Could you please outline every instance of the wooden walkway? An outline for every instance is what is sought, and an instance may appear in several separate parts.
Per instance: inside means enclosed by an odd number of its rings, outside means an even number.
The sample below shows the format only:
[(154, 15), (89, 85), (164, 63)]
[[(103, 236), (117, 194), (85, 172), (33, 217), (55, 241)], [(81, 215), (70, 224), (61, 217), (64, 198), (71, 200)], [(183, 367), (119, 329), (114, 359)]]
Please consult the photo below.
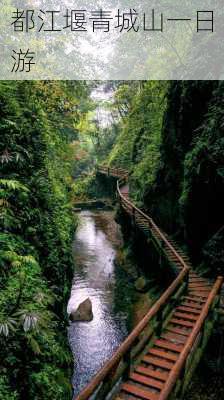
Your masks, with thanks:
[(129, 198), (128, 174), (125, 170), (118, 168), (110, 169), (100, 166), (99, 173), (117, 178), (117, 195), (121, 208), (129, 215), (133, 222), (152, 242), (160, 254), (176, 272), (176, 278), (156, 303), (123, 343), (112, 357), (98, 373), (89, 384), (79, 395), (76, 400), (94, 399), (137, 400), (164, 400), (169, 398), (178, 399), (182, 397), (204, 350), (217, 318), (217, 308), (220, 298), (220, 294), (223, 281), (223, 277), (218, 277), (215, 282), (210, 282), (193, 271), (192, 267), (188, 258), (175, 242), (169, 239), (167, 235), (159, 229), (153, 220), (134, 205)]

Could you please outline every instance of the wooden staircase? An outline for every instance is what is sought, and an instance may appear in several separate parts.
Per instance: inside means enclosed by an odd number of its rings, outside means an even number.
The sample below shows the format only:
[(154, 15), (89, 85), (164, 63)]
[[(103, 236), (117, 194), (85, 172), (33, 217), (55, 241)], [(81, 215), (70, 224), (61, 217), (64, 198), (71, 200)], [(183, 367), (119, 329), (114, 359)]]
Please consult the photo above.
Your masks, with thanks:
[(144, 232), (153, 242), (177, 273), (177, 277), (166, 291), (111, 358), (76, 399), (81, 400), (89, 399), (95, 393), (95, 399), (99, 400), (103, 399), (164, 400), (170, 398), (181, 398), (187, 386), (203, 352), (217, 317), (216, 308), (219, 301), (223, 278), (219, 276), (215, 283), (211, 282), (194, 272), (188, 258), (173, 240), (169, 239), (165, 233), (160, 230), (151, 218), (136, 207), (129, 198), (128, 173), (120, 168), (109, 169), (101, 166), (99, 173), (117, 178), (117, 196), (121, 207), (130, 217), (136, 226)]

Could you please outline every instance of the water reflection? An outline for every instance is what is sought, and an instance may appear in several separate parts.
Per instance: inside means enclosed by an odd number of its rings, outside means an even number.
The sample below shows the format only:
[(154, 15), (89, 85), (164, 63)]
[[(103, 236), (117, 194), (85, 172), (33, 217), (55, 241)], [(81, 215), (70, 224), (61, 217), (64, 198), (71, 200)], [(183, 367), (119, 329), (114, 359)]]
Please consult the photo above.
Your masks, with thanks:
[(77, 308), (80, 303), (88, 297), (91, 299), (93, 306), (93, 313), (94, 317), (93, 321), (87, 323), (79, 322), (72, 323), (69, 329), (69, 338), (75, 361), (73, 381), (74, 389), (76, 395), (110, 356), (127, 335), (131, 322), (131, 306), (135, 299), (135, 292), (128, 276), (121, 268), (115, 266), (116, 253), (118, 249), (122, 244), (122, 238), (118, 227), (113, 219), (113, 214), (110, 212), (90, 212), (86, 211), (80, 213), (80, 223), (76, 233), (73, 247), (75, 264), (75, 272), (71, 295), (68, 305), (68, 312)]

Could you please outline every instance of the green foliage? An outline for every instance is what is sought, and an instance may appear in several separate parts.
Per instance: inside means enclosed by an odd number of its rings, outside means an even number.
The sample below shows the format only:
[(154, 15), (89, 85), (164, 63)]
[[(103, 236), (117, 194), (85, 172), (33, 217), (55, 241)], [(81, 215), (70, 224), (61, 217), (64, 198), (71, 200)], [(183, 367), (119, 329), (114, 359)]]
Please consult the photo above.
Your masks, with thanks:
[(18, 398), (16, 391), (12, 391), (12, 390), (10, 387), (9, 382), (6, 375), (1, 375), (0, 378), (0, 397), (1, 399), (10, 400), (17, 400)]
[(109, 159), (109, 164), (121, 166), (132, 172), (131, 181), (132, 193), (136, 201), (141, 203), (144, 193), (148, 185), (152, 184), (155, 178), (156, 173), (159, 160), (159, 151), (161, 136), (161, 130), (163, 117), (166, 104), (166, 100), (165, 96), (167, 88), (167, 82), (143, 82), (136, 88), (137, 83), (134, 82), (130, 85), (125, 84), (118, 89), (116, 96), (118, 104), (118, 108), (122, 116), (120, 133), (110, 154)]
[(75, 179), (74, 183), (72, 185), (72, 192), (74, 201), (84, 201), (91, 197), (91, 196), (94, 197), (95, 177), (94, 175), (89, 175), (89, 176), (81, 178)]
[(223, 82), (202, 81), (154, 82), (118, 82), (113, 106), (120, 116), (118, 127), (118, 132), (109, 155), (105, 157), (105, 164), (126, 168), (129, 172), (130, 194), (137, 204), (150, 212), (160, 226), (167, 232), (175, 236), (186, 245), (191, 255), (195, 265), (203, 264), (205, 270), (209, 269), (215, 275), (223, 271), (223, 255), (221, 243), (223, 239), (223, 230), (219, 230), (224, 226), (223, 215), (223, 197), (224, 171), (223, 161), (224, 145)]
[[(48, 364), (41, 372), (31, 374), (32, 387), (36, 387), (36, 391), (31, 392), (32, 398), (35, 399), (44, 398), (47, 400), (53, 398), (57, 400), (70, 400), (72, 396), (71, 387), (68, 383), (64, 376), (63, 372), (58, 368), (58, 370)], [(52, 382), (56, 383), (55, 386)]]
[(69, 379), (71, 359), (66, 342), (66, 332), (65, 328), (66, 314), (65, 310), (73, 269), (71, 253), (71, 243), (74, 230), (74, 221), (71, 211), (71, 179), (73, 156), (69, 143), (78, 136), (74, 127), (80, 120), (79, 99), (81, 92), (86, 93), (85, 83), (45, 82), (0, 82), (0, 223), (1, 227), (0, 240), (0, 287), (1, 291), (0, 304), (0, 398), (13, 399), (33, 398), (38, 400), (51, 398), (62, 399), (68, 398), (70, 391)]
[[(6, 189), (13, 190), (20, 190), (26, 192), (28, 192), (28, 189), (23, 185), (19, 182), (15, 180), (0, 179), (0, 186), (2, 186), (6, 188)], [(2, 191), (1, 195), (4, 196), (4, 192)]]

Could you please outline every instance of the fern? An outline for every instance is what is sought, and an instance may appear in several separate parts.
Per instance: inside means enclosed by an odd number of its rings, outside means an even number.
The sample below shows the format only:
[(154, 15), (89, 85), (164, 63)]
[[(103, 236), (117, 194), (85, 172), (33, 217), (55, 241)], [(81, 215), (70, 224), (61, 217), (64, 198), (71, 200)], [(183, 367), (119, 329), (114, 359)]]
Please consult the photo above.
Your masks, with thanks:
[(18, 181), (17, 180), (5, 179), (0, 179), (0, 186), (2, 186), (10, 190), (16, 191), (16, 190), (20, 191), (29, 192), (29, 189), (24, 185)]
[(17, 267), (24, 265), (30, 265), (37, 266), (38, 264), (34, 257), (30, 255), (22, 256), (18, 255), (16, 252), (12, 251), (5, 251), (0, 253), (3, 258), (12, 263), (12, 266)]

